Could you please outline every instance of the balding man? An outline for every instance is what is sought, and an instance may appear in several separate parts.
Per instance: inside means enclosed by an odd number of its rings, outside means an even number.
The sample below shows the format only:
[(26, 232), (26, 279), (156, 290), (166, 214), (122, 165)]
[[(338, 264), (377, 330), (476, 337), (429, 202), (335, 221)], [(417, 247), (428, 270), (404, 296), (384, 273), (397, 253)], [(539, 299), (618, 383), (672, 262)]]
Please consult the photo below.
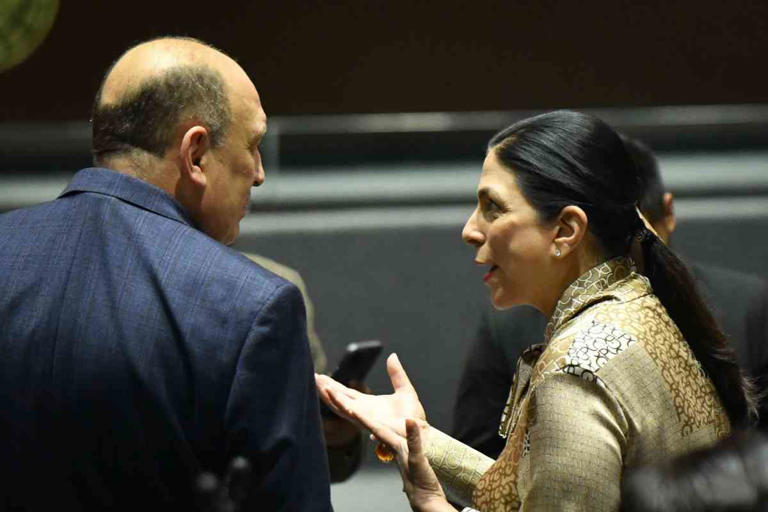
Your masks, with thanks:
[(258, 510), (330, 510), (329, 479), (301, 297), (297, 288), (225, 246), (235, 239), (253, 187), (265, 179), (259, 148), (267, 127), (259, 95), (245, 72), (231, 58), (196, 40), (165, 38), (142, 43), (126, 52), (106, 74), (92, 111), (94, 167), (80, 171), (56, 201), (0, 215), (0, 469), (0, 510), (144, 510), (161, 506), (187, 511), (194, 507), (193, 479), (203, 470), (222, 474), (232, 456), (243, 455), (251, 461), (253, 471), (247, 507)]

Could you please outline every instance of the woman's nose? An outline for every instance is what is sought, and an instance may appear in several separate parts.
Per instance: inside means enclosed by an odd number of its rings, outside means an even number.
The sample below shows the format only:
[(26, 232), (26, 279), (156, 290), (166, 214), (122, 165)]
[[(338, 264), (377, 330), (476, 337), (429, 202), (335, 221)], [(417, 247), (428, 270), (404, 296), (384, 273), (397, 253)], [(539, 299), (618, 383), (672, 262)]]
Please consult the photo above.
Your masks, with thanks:
[(479, 229), (476, 221), (477, 209), (476, 209), (465, 224), (462, 231), (462, 238), (465, 243), (475, 246), (483, 245), (484, 236)]

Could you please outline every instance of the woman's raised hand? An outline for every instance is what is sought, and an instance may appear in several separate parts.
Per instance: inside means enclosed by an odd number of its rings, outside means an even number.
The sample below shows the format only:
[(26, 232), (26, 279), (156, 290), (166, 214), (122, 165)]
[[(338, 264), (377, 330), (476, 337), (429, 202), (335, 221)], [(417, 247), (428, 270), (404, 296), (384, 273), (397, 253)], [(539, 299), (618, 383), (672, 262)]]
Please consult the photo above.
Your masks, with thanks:
[(394, 391), (391, 395), (367, 395), (346, 387), (330, 378), (322, 375), (316, 375), (316, 382), (320, 396), (336, 413), (347, 418), (372, 432), (373, 436), (387, 445), (396, 457), (407, 496), (413, 510), (420, 512), (454, 512), (455, 510), (447, 501), (438, 480), (423, 451), (424, 436), (429, 430), (424, 410), (413, 387), (396, 355), (392, 353), (387, 360), (387, 369)]
[(321, 399), (338, 414), (351, 420), (361, 426), (371, 431), (384, 427), (401, 438), (401, 442), (405, 440), (405, 418), (411, 418), (421, 420), (426, 426), (426, 419), (425, 412), (412, 385), (399, 360), (395, 354), (391, 354), (387, 360), (386, 366), (393, 387), (394, 393), (387, 395), (374, 395), (361, 393), (345, 386), (324, 375), (316, 375), (316, 383)]

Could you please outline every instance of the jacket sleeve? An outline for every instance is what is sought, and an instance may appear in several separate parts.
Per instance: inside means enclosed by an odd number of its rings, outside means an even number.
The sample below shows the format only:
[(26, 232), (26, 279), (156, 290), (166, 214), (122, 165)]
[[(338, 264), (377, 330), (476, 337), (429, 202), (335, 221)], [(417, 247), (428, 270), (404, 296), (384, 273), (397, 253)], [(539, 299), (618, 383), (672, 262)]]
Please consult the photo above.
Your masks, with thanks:
[(478, 482), (494, 461), (482, 453), (470, 447), (434, 428), (430, 427), (429, 435), (424, 447), (425, 455), (429, 462), (449, 499), (454, 503), (463, 506), (471, 504), (473, 492)]
[(619, 404), (607, 389), (597, 381), (589, 381), (574, 375), (557, 372), (547, 376), (533, 391), (529, 409), (532, 413), (532, 420), (525, 435), (525, 443), (518, 471), (518, 487), (522, 504), (521, 511), (558, 511), (619, 510), (620, 481), (627, 442), (626, 434), (628, 427), (627, 420)]
[(305, 312), (300, 293), (294, 285), (286, 283), (278, 287), (256, 316), (238, 359), (225, 413), (225, 429), (229, 456), (243, 455), (250, 460), (253, 469), (251, 486), (245, 510), (331, 510), (328, 467), (312, 365), (306, 334)]

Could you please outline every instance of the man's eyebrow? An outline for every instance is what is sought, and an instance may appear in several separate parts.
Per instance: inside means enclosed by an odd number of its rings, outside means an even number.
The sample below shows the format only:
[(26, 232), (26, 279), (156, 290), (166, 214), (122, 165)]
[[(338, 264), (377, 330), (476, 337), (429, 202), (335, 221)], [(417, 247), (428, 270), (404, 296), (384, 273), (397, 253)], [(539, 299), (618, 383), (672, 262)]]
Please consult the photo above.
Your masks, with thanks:
[(267, 133), (267, 127), (265, 126), (264, 128), (255, 133), (250, 142), (250, 145), (253, 146), (261, 142), (266, 135)]

